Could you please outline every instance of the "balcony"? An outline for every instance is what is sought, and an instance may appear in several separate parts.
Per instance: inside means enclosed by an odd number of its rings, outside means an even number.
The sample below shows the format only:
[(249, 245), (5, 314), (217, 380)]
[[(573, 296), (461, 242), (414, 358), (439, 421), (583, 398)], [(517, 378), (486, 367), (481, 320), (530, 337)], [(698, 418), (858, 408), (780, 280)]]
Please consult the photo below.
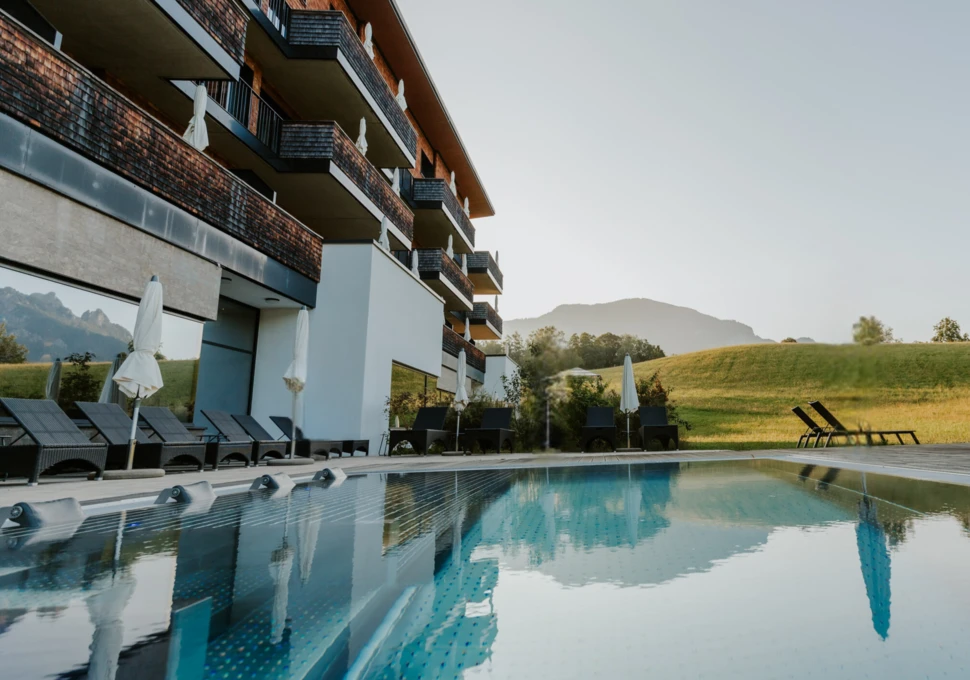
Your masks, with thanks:
[(356, 137), (361, 117), (367, 120), (368, 158), (378, 167), (414, 167), (417, 153), (416, 134), (407, 117), (343, 13), (339, 11), (291, 10), (284, 0), (269, 0), (265, 13), (255, 0), (245, 0), (246, 5), (262, 28), (249, 31), (247, 50), (263, 68), (263, 77), (270, 81), (303, 120), (333, 120)]
[(453, 248), (456, 253), (472, 253), (474, 249), (475, 229), (458, 200), (446, 181), (439, 179), (411, 178), (410, 173), (405, 173), (405, 181), (401, 183), (405, 193), (409, 192), (414, 210), (414, 224), (419, 242), (423, 245), (446, 248), (449, 235), (453, 240)]
[[(204, 222), (315, 281), (319, 281), (322, 240), (272, 202), (267, 200), (210, 158), (194, 149), (168, 128), (53, 47), (23, 30), (0, 12), (0, 93), (0, 111), (118, 176), (146, 190)], [(170, 223), (163, 225), (151, 224), (173, 239), (192, 240), (192, 224)], [(135, 219), (150, 222), (153, 218), (142, 205), (125, 206)], [(100, 200), (112, 202), (111, 187), (95, 182), (92, 189), (105, 192)], [(68, 169), (50, 159), (50, 174), (67, 173)]]
[(467, 266), (469, 277), (475, 287), (475, 293), (481, 295), (503, 294), (503, 274), (499, 268), (498, 263), (488, 251), (477, 251), (467, 256), (468, 261)]
[(502, 338), (503, 322), (497, 311), (487, 302), (475, 302), (473, 310), (466, 315), (470, 328), (471, 337), (475, 340), (498, 340)]
[(446, 326), (443, 326), (443, 339), (442, 348), (443, 352), (455, 357), (458, 357), (460, 350), (464, 349), (466, 354), (466, 364), (470, 367), (484, 373), (486, 368), (486, 360), (483, 352), (466, 340), (460, 335)]
[[(389, 238), (393, 249), (410, 249), (413, 236), (413, 215), (403, 199), (393, 191), (383, 174), (362, 155), (348, 135), (335, 122), (297, 122), (284, 119), (277, 110), (241, 81), (205, 83), (211, 99), (206, 111), (211, 150), (236, 170), (251, 172), (276, 193), (276, 202), (306, 225), (329, 240), (370, 240), (379, 238), (383, 216), (387, 216)], [(193, 82), (173, 82), (178, 100), (164, 99), (165, 112), (175, 120), (188, 119), (192, 114)]]
[(421, 280), (436, 292), (444, 298), (446, 311), (458, 310), (468, 312), (473, 309), (473, 293), (474, 289), (471, 282), (462, 272), (461, 268), (441, 249), (420, 249), (418, 257), (418, 267)]
[(141, 84), (151, 88), (162, 78), (180, 78), (189, 79), (238, 77), (244, 53), (248, 15), (234, 0), (116, 0), (78, 3), (64, 0), (31, 0), (33, 5), (63, 36), (62, 48), (89, 67), (106, 70), (137, 90)]

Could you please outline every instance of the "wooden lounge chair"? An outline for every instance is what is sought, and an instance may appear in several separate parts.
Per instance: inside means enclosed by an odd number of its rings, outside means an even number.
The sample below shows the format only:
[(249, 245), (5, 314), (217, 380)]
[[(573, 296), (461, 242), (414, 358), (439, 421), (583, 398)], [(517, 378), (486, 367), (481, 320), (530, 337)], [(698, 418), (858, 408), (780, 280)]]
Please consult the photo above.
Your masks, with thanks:
[[(342, 457), (344, 446), (343, 440), (313, 440), (306, 438), (301, 428), (296, 426), (296, 455), (307, 457), (324, 455), (329, 461), (330, 454), (334, 454)], [(291, 418), (282, 416), (270, 416), (270, 420), (282, 431), (286, 441), (290, 441), (290, 437), (294, 430)]]
[[(99, 480), (105, 468), (108, 444), (92, 442), (57, 405), (54, 401), (10, 398), (0, 398), (0, 404), (25, 433), (0, 450), (0, 470), (9, 475), (27, 476), (29, 485), (37, 485), (41, 473), (60, 463), (75, 462), (94, 469)], [(17, 444), (25, 435), (32, 439), (34, 444)]]
[(814, 438), (816, 445), (818, 440), (825, 432), (824, 428), (820, 427), (801, 407), (797, 406), (790, 409), (808, 428), (806, 432), (802, 434), (796, 444), (796, 448), (800, 448), (804, 442), (804, 448), (807, 448), (810, 441)]
[(657, 440), (664, 450), (668, 449), (672, 440), (675, 450), (679, 450), (679, 430), (677, 424), (669, 424), (666, 406), (639, 406), (640, 425), (639, 432), (642, 450), (647, 450), (647, 443), (652, 440)]
[(612, 450), (616, 451), (616, 435), (617, 429), (615, 425), (614, 411), (613, 407), (590, 407), (587, 411), (587, 423), (582, 429), (581, 439), (583, 453), (587, 450), (592, 442), (598, 439), (610, 445)]
[(513, 448), (515, 436), (515, 432), (512, 428), (511, 421), (513, 413), (513, 408), (489, 408), (484, 411), (480, 428), (469, 428), (466, 432), (464, 447), (466, 451), (470, 451), (473, 443), (478, 442), (483, 454), (490, 445), (498, 454), (506, 444), (510, 452)]
[(902, 435), (909, 435), (913, 440), (914, 444), (919, 445), (919, 441), (915, 434), (915, 430), (904, 429), (900, 430), (848, 430), (818, 400), (808, 403), (826, 422), (830, 428), (826, 432), (826, 441), (823, 447), (827, 447), (833, 437), (843, 436), (850, 440), (854, 438), (865, 437), (867, 444), (872, 445), (873, 434), (879, 436), (884, 444), (888, 443), (885, 436), (895, 436), (901, 444), (905, 444)]
[(404, 442), (409, 442), (417, 454), (427, 454), (429, 448), (436, 442), (445, 443), (450, 433), (443, 429), (449, 407), (423, 407), (418, 410), (412, 429), (391, 430), (389, 440), (388, 455), (393, 454), (395, 447)]
[[(91, 423), (108, 444), (107, 469), (125, 469), (127, 465), (132, 424), (131, 420), (117, 403), (75, 402), (75, 405)], [(136, 433), (136, 444), (133, 467), (138, 468), (162, 468), (171, 463), (195, 464), (200, 471), (205, 467), (205, 444), (199, 441), (166, 443), (161, 441), (153, 441), (138, 427)]]
[(250, 459), (253, 465), (257, 465), (267, 457), (282, 459), (286, 454), (286, 442), (279, 442), (270, 437), (263, 440), (253, 439), (235, 418), (226, 411), (203, 409), (202, 414), (218, 430), (220, 443), (227, 443), (231, 446), (238, 444), (250, 444)]
[[(141, 421), (162, 441), (168, 443), (187, 442), (200, 443), (200, 439), (188, 431), (183, 424), (167, 407), (141, 407), (139, 413)], [(252, 442), (239, 443), (241, 444), (221, 442), (216, 439), (205, 442), (206, 451), (205, 462), (216, 470), (221, 464), (231, 460), (240, 461), (248, 465), (251, 459)]]

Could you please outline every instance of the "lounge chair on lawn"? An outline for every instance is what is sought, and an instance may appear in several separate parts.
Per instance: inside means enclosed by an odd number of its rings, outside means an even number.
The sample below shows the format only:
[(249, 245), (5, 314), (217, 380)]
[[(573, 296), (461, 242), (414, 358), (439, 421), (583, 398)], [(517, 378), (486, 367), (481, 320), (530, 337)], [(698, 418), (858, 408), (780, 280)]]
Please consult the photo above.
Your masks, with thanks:
[(805, 449), (814, 436), (817, 445), (818, 440), (826, 431), (820, 426), (800, 407), (796, 406), (790, 410), (807, 426), (808, 430), (800, 436), (795, 448), (800, 448), (804, 442)]
[(679, 430), (677, 424), (669, 424), (666, 406), (639, 406), (640, 425), (639, 432), (642, 450), (647, 450), (647, 443), (651, 440), (655, 439), (660, 443), (664, 450), (668, 449), (671, 441), (673, 441), (675, 450), (679, 450)]
[[(297, 426), (295, 430), (296, 438), (296, 455), (307, 457), (318, 455), (325, 456), (329, 461), (330, 455), (337, 455), (342, 457), (344, 446), (344, 440), (313, 440), (306, 438), (301, 428)], [(291, 436), (294, 431), (293, 423), (291, 418), (282, 416), (270, 416), (270, 420), (282, 431), (286, 442), (290, 441)]]
[[(117, 403), (75, 402), (75, 405), (108, 443), (107, 469), (127, 469), (132, 421)], [(205, 444), (199, 441), (166, 443), (161, 441), (153, 441), (138, 427), (136, 433), (136, 445), (133, 463), (134, 468), (162, 468), (171, 463), (195, 464), (200, 471), (205, 467)]]
[(587, 411), (587, 423), (582, 429), (581, 439), (582, 443), (582, 451), (585, 452), (593, 441), (599, 439), (610, 445), (612, 450), (616, 451), (616, 435), (617, 429), (615, 425), (614, 409), (610, 407), (590, 407)]
[[(10, 398), (0, 398), (0, 404), (25, 433), (6, 446), (0, 448), (0, 470), (9, 475), (27, 476), (29, 485), (37, 485), (41, 473), (60, 463), (78, 462), (94, 469), (99, 480), (105, 468), (108, 444), (92, 442), (57, 405), (54, 401)], [(33, 444), (16, 444), (25, 435), (33, 440)]]
[(271, 436), (263, 440), (259, 440), (250, 437), (248, 433), (232, 415), (225, 411), (204, 409), (202, 413), (218, 431), (220, 443), (228, 443), (230, 446), (243, 443), (250, 444), (250, 458), (253, 465), (258, 465), (265, 457), (282, 458), (286, 455), (286, 442), (277, 442)]
[(484, 411), (480, 428), (470, 428), (466, 431), (465, 450), (470, 451), (473, 443), (478, 442), (483, 453), (487, 450), (489, 444), (499, 454), (504, 446), (508, 445), (509, 451), (512, 451), (516, 432), (512, 429), (511, 421), (513, 412), (513, 408), (489, 408)]
[(446, 443), (449, 433), (443, 428), (449, 407), (423, 407), (418, 410), (413, 426), (409, 429), (391, 429), (389, 438), (388, 455), (393, 454), (395, 447), (404, 442), (409, 442), (417, 454), (427, 454), (429, 448), (436, 442)]
[[(161, 440), (166, 443), (190, 442), (198, 444), (201, 440), (186, 429), (184, 425), (167, 407), (146, 407), (142, 406), (139, 412), (140, 418), (154, 433)], [(204, 461), (214, 469), (218, 469), (219, 465), (229, 460), (238, 460), (248, 465), (251, 459), (252, 443), (248, 441), (244, 443), (228, 443), (215, 440), (205, 443), (206, 456)]]
[[(915, 430), (848, 430), (818, 401), (808, 403), (826, 422), (830, 428), (826, 433), (826, 448), (833, 437), (843, 436), (847, 438), (864, 436), (868, 444), (872, 445), (872, 435), (878, 435), (883, 443), (887, 443), (886, 435), (895, 436), (901, 445), (905, 443), (901, 435), (906, 434), (913, 438), (914, 444), (919, 445), (919, 441), (915, 434)], [(816, 447), (819, 442), (816, 438)]]

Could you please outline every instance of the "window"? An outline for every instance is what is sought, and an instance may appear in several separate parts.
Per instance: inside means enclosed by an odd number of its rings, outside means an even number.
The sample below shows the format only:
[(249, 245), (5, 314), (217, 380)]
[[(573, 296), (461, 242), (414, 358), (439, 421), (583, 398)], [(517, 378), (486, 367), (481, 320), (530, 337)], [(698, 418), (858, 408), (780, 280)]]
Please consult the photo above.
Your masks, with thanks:
[(435, 172), (434, 164), (422, 150), (421, 155), (421, 162), (420, 169), (422, 177), (427, 178), (434, 178)]

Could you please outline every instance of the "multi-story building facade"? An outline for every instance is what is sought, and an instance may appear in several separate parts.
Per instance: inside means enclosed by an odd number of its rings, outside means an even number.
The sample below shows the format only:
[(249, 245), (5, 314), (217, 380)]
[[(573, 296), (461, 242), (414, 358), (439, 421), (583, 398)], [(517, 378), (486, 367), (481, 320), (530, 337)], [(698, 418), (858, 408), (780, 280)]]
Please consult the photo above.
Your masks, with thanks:
[[(497, 255), (478, 249), (473, 219), (493, 215), (493, 207), (394, 0), (123, 0), (83, 3), (54, 0), (0, 0), (0, 289), (13, 289), (31, 310), (46, 305), (105, 312), (115, 324), (130, 316), (147, 279), (156, 274), (164, 284), (166, 309), (163, 374), (168, 385), (156, 398), (199, 425), (206, 407), (252, 413), (269, 428), (269, 415), (288, 413), (289, 395), (281, 378), (291, 359), (296, 316), (302, 305), (310, 310), (309, 380), (302, 399), (308, 436), (368, 440), (375, 451), (388, 422), (385, 411), (394, 365), (424, 374), (440, 389), (454, 391), (459, 351), (465, 349), (469, 387), (485, 382), (486, 358), (473, 341), (501, 338), (502, 322), (490, 299), (504, 291)], [(199, 84), (205, 85), (208, 145), (202, 152), (183, 139)], [(31, 354), (30, 361), (52, 360), (58, 349), (49, 344)], [(91, 334), (96, 315), (85, 314), (73, 326)]]

